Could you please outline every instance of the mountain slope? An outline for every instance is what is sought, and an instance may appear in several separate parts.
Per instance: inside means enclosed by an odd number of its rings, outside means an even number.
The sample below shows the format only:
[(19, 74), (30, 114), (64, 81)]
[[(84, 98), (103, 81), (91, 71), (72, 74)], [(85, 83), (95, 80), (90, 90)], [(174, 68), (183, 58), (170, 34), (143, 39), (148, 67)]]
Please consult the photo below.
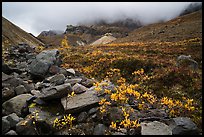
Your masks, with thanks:
[(26, 43), (30, 45), (37, 46), (41, 45), (41, 46), (45, 44), (43, 43), (32, 35), (26, 32), (19, 27), (15, 25), (8, 20), (6, 18), (2, 17), (2, 44), (3, 48), (5, 46), (13, 45), (21, 43)]
[(117, 40), (113, 42), (116, 43), (132, 42), (151, 41), (175, 41), (193, 38), (198, 37), (202, 37), (202, 10), (200, 10), (198, 11), (193, 13), (178, 17), (174, 19), (167, 22), (161, 23), (152, 24), (136, 29), (130, 33), (129, 34), (127, 37), (117, 39)]

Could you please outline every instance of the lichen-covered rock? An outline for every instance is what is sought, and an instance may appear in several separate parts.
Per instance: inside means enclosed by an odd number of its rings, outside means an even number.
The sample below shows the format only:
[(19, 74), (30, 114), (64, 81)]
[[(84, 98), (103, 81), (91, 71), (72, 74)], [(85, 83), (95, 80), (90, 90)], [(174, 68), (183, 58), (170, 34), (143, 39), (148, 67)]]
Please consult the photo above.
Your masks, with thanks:
[(82, 111), (89, 109), (98, 105), (98, 103), (100, 100), (96, 95), (96, 91), (92, 90), (87, 90), (86, 92), (76, 95), (72, 97), (67, 97), (61, 98), (61, 103), (63, 106), (65, 111), (69, 113), (81, 112)]
[(71, 85), (68, 83), (64, 83), (66, 84), (56, 86), (43, 89), (38, 97), (43, 100), (47, 100), (56, 99), (64, 97), (68, 95), (68, 93), (71, 93), (72, 91)]

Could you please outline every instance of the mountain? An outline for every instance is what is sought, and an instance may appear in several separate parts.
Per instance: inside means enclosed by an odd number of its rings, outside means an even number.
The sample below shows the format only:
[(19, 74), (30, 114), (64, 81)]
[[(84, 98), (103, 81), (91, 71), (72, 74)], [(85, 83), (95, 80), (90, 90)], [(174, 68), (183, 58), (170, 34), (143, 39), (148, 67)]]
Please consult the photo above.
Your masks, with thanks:
[(44, 31), (39, 34), (38, 37), (49, 36), (51, 36), (63, 34), (63, 31), (59, 30), (50, 30), (48, 31)]
[(140, 27), (142, 26), (140, 22), (127, 18), (127, 19), (115, 21), (113, 22), (108, 22), (104, 20), (99, 20), (95, 22), (93, 22), (89, 24), (82, 24), (75, 26), (71, 25), (67, 25), (66, 29), (64, 33), (65, 34), (58, 34), (54, 33), (51, 31), (44, 31), (38, 36), (37, 37), (45, 43), (50, 46), (58, 46), (64, 37), (66, 35), (70, 45), (74, 46), (83, 45), (87, 45), (91, 44), (102, 37), (107, 33), (111, 33), (113, 37), (118, 38), (124, 37), (128, 35), (128, 33), (135, 29)]
[(202, 3), (194, 3), (196, 2), (190, 4), (180, 13), (180, 17), (181, 16), (197, 11), (198, 11), (202, 9)]
[(7, 46), (14, 45), (22, 43), (26, 43), (30, 45), (37, 46), (41, 45), (41, 46), (45, 44), (36, 38), (36, 37), (31, 34), (30, 34), (23, 30), (19, 27), (12, 23), (8, 20), (6, 18), (2, 17), (2, 47)]
[(166, 22), (162, 23), (158, 23), (152, 24), (138, 28), (131, 32), (127, 37), (119, 38), (113, 42), (116, 43), (133, 42), (152, 41), (175, 41), (193, 38), (195, 37), (199, 37), (202, 38), (202, 10), (201, 10), (182, 16), (180, 16), (176, 18)]

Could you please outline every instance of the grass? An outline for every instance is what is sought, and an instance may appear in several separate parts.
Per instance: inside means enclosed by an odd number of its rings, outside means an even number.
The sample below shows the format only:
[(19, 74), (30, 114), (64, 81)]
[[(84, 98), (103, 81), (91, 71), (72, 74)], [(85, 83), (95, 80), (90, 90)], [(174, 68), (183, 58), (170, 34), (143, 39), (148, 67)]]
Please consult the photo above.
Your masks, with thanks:
[[(158, 99), (166, 96), (170, 98), (182, 100), (184, 97), (188, 98), (192, 98), (195, 102), (197, 108), (193, 119), (201, 128), (202, 122), (201, 120), (202, 116), (201, 114), (202, 110), (202, 104), (200, 100), (202, 95), (202, 63), (201, 65), (202, 57), (202, 38), (197, 37), (189, 39), (173, 42), (160, 42), (162, 41), (154, 42), (143, 42), (123, 43), (100, 45), (96, 46), (76, 47), (61, 48), (61, 53), (63, 58), (63, 62), (62, 67), (69, 68), (73, 68), (84, 74), (90, 78), (94, 78), (100, 81), (106, 77), (108, 72), (112, 69), (118, 69), (120, 72), (120, 76), (126, 79), (126, 82), (130, 84), (135, 84), (139, 81), (131, 74), (134, 72), (143, 68), (146, 75), (151, 77), (151, 79), (143, 83), (143, 89), (148, 90), (157, 95)], [(177, 57), (182, 54), (189, 55), (199, 63), (199, 69), (195, 71), (188, 68), (180, 68), (176, 67), (176, 61)], [(116, 84), (116, 78), (111, 80)]]

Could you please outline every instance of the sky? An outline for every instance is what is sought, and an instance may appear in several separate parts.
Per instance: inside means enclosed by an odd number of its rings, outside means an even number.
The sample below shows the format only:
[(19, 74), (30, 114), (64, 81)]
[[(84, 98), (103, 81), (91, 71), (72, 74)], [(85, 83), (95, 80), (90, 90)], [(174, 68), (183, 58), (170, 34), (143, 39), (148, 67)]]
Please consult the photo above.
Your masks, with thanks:
[(87, 23), (95, 21), (99, 19), (104, 19), (110, 22), (121, 19), (130, 18), (139, 20), (145, 24), (155, 23), (159, 20), (167, 21), (174, 18), (179, 15), (182, 10), (190, 4), (190, 2), (2, 2), (2, 16), (21, 28), (27, 32), (37, 36), (43, 31), (54, 30), (60, 30), (65, 31), (67, 25), (77, 25), (80, 23)]

